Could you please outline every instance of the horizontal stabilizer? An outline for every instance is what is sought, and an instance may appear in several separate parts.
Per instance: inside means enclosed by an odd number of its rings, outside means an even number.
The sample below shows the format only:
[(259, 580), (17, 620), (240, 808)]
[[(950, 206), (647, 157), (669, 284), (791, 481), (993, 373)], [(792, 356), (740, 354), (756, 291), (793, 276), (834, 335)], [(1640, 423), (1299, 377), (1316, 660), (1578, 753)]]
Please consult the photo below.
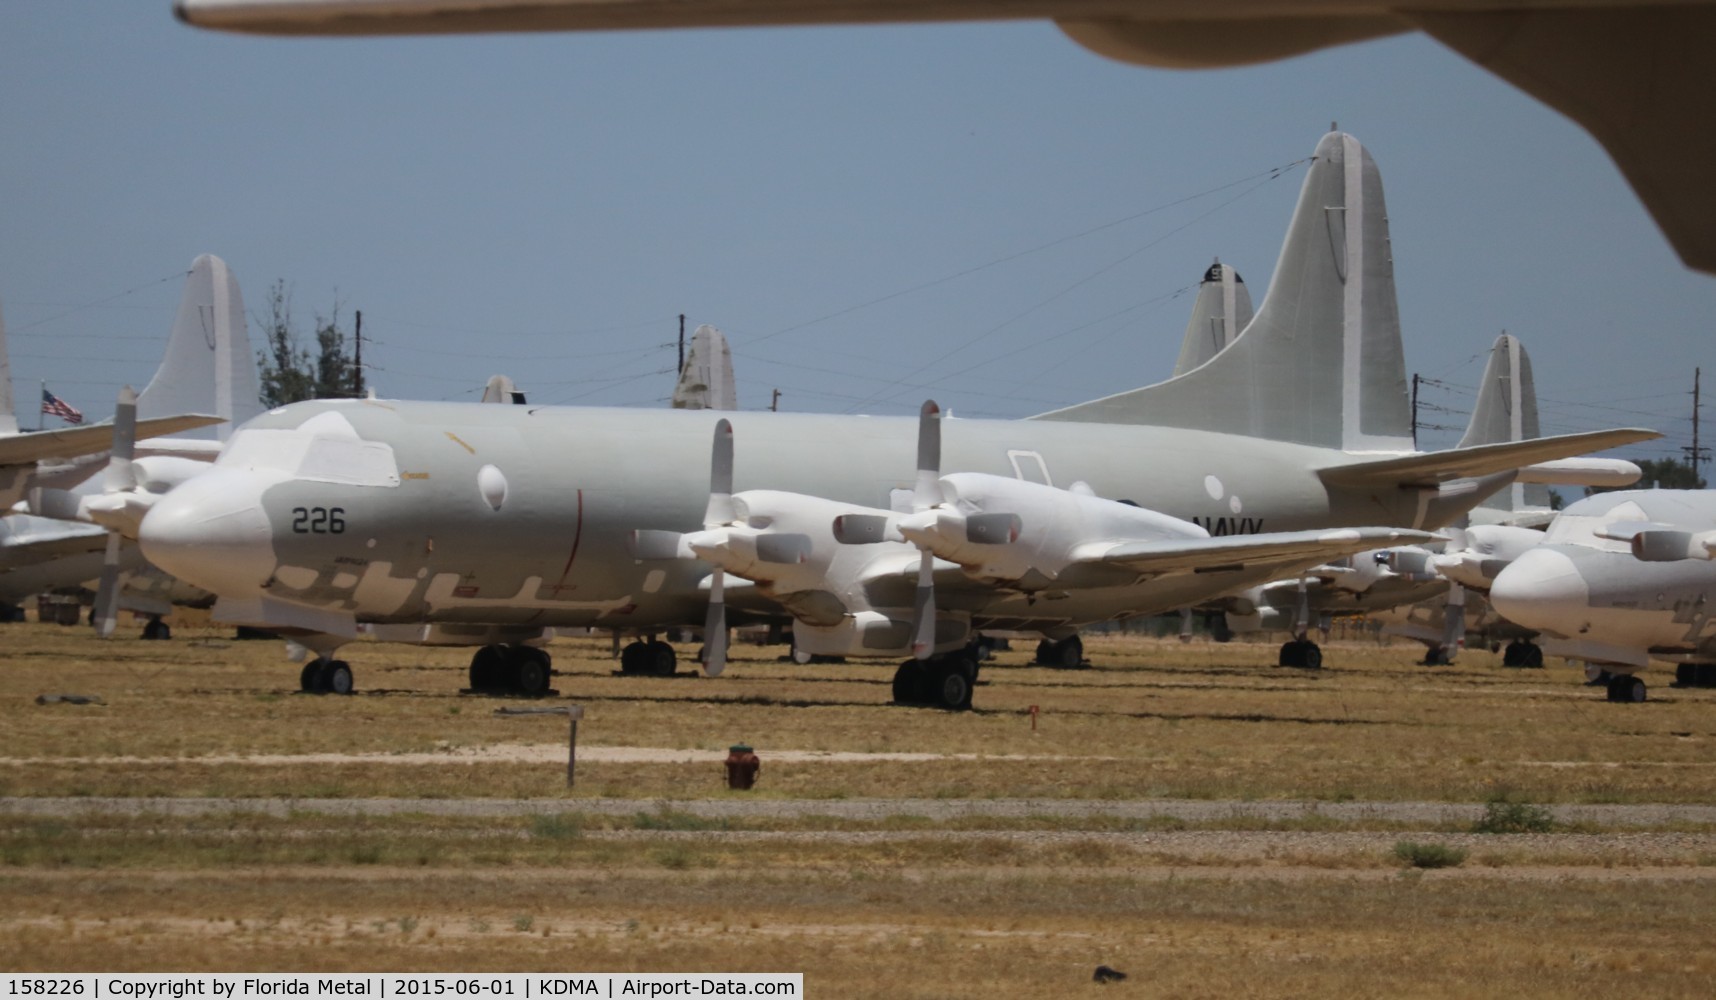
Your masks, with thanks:
[[(70, 459), (98, 453), (107, 450), (113, 442), (113, 430), (110, 424), (94, 424), (0, 437), (0, 465), (24, 465), (47, 459)], [(137, 439), (167, 435), (222, 423), (223, 419), (213, 415), (188, 414), (136, 421)]]
[(1078, 553), (1079, 561), (1119, 565), (1148, 574), (1190, 573), (1241, 568), (1246, 565), (1290, 561), (1323, 561), (1371, 549), (1434, 541), (1438, 537), (1428, 533), (1394, 528), (1347, 528), (1339, 529), (1198, 538), (1171, 539), (1088, 546), (1089, 551)]
[(1486, 476), (1540, 463), (1660, 438), (1660, 433), (1638, 427), (1563, 435), (1455, 449), (1340, 465), (1319, 470), (1319, 475), (1326, 484), (1347, 487), (1431, 487), (1453, 480)]

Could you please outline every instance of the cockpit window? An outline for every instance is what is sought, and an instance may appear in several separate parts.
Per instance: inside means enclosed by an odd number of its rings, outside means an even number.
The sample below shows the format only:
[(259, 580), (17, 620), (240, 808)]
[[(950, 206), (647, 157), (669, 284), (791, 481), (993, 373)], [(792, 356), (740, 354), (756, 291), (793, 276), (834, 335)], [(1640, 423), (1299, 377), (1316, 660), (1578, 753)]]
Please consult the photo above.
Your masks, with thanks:
[(237, 432), (228, 441), (216, 465), (276, 472), (298, 479), (347, 485), (393, 487), (400, 484), (398, 468), (391, 447), (387, 444), (348, 437), (323, 436), (300, 429), (285, 430), (248, 427)]

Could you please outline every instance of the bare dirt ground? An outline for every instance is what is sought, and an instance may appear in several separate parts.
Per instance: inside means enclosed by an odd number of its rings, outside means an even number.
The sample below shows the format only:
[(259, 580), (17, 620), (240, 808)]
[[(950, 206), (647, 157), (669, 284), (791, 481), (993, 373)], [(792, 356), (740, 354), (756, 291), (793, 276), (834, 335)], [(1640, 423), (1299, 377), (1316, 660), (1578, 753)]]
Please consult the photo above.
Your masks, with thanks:
[[(619, 678), (602, 642), (556, 642), (557, 700), (584, 705), (574, 788), (566, 787), (566, 718), (515, 714), (520, 703), (458, 694), (469, 653), (363, 643), (348, 650), (361, 687), (353, 698), (303, 696), (273, 643), (234, 643), (214, 634), (175, 643), (96, 642), (77, 630), (0, 625), (0, 969), (803, 970), (815, 996), (1009, 997), (1084, 989), (1097, 963), (1133, 973), (1107, 990), (1145, 995), (1708, 996), (1716, 993), (1707, 930), (1716, 911), (1716, 692), (1673, 689), (1654, 675), (1651, 703), (1610, 706), (1569, 667), (1504, 671), (1483, 651), (1452, 668), (1417, 668), (1413, 648), (1333, 643), (1321, 673), (1274, 668), (1273, 647), (1091, 639), (1091, 670), (1042, 671), (1014, 653), (985, 668), (974, 712), (953, 714), (888, 705), (889, 665), (804, 666), (742, 649), (725, 677)], [(764, 771), (755, 792), (728, 792), (720, 778), (728, 743), (757, 745)], [(1509, 807), (1530, 832), (1478, 833), (1475, 828)], [(101, 704), (36, 703), (53, 692), (99, 695)], [(1450, 867), (1412, 867), (1407, 857), (1440, 856)]]

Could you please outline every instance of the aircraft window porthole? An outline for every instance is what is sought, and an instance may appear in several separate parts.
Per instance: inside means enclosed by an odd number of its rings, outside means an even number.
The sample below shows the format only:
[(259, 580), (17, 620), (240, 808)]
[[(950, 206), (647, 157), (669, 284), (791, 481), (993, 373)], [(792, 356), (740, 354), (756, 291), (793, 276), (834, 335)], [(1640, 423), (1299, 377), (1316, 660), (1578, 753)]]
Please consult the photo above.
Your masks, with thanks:
[(499, 469), (492, 465), (485, 465), (478, 471), (477, 482), (479, 492), (486, 503), (494, 510), (498, 511), (506, 499), (508, 491), (507, 481)]
[(1225, 492), (1224, 486), (1219, 478), (1213, 475), (1207, 475), (1204, 481), (1204, 486), (1209, 496), (1214, 500), (1220, 500), (1223, 496)]

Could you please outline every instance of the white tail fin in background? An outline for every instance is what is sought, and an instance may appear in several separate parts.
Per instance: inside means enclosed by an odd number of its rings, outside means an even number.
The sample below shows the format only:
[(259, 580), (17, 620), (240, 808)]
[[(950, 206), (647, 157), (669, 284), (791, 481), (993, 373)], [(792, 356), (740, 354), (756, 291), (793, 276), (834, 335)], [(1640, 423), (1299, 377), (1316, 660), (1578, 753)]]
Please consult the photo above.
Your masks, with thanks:
[(255, 362), (248, 339), (247, 324), (238, 283), (223, 260), (211, 255), (201, 255), (194, 260), (162, 363), (136, 402), (139, 420), (184, 413), (208, 413), (226, 418), (228, 422), (187, 436), (214, 437), (224, 441), (236, 426), (261, 412)]
[(1218, 258), (1209, 268), (1202, 279), (1173, 373), (1174, 378), (1202, 365), (1226, 348), (1252, 320), (1254, 313), (1251, 297), (1242, 279), (1233, 267), (1221, 264)]
[(737, 409), (735, 381), (729, 344), (723, 334), (711, 325), (700, 325), (694, 332), (672, 398), (672, 407), (680, 409), (703, 409), (729, 411)]
[(1165, 382), (1040, 415), (1037, 419), (1167, 426), (1230, 433), (1356, 452), (1411, 452), (1410, 415), (1387, 220), (1380, 175), (1368, 152), (1350, 135), (1331, 132), (1322, 138), (1310, 167), (1268, 291), (1254, 318), (1226, 349), (1201, 366)]
[[(1478, 396), (1466, 431), (1459, 444), (1461, 448), (1537, 438), (1541, 436), (1535, 390), (1529, 357), (1518, 338), (1502, 333), (1495, 342), (1480, 383)], [(1483, 508), (1520, 513), (1532, 510), (1549, 511), (1551, 502), (1548, 485), (1537, 483), (1516, 482), (1478, 505)]]

